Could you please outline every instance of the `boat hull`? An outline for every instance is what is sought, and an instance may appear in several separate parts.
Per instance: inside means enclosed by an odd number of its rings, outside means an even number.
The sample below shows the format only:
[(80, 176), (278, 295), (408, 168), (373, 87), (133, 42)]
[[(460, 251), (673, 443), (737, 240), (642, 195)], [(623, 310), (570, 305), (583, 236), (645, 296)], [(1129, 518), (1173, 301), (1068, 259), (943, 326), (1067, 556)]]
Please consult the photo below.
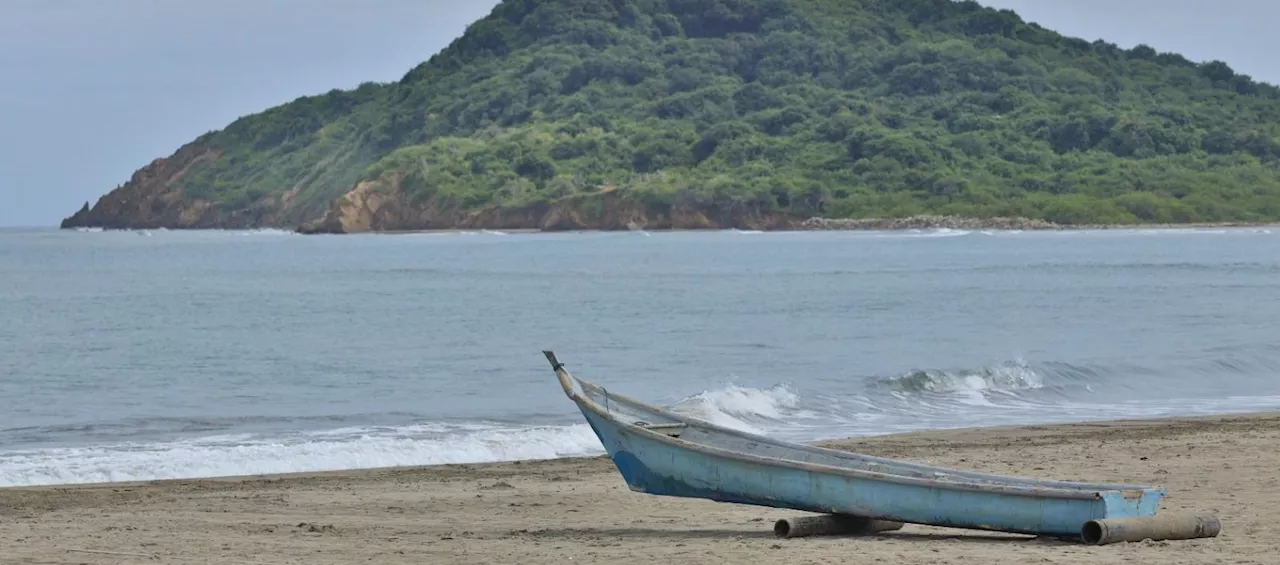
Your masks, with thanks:
[[(980, 474), (794, 444), (725, 429), (605, 392), (599, 386), (571, 377), (553, 360), (567, 394), (576, 404), (631, 490), (656, 495), (691, 498), (824, 513), (847, 514), (882, 520), (950, 527), (1066, 537), (1079, 537), (1084, 524), (1092, 520), (1154, 516), (1165, 491), (1160, 487), (1074, 483)], [(686, 426), (684, 434), (664, 432)]]
[(1078, 536), (1085, 521), (1104, 518), (1153, 516), (1160, 497), (1142, 492), (1105, 491), (1092, 500), (954, 489), (941, 486), (928, 487), (841, 476), (816, 470), (805, 470), (724, 458), (676, 447), (630, 431), (586, 409), (582, 412), (631, 490), (656, 495), (692, 498), (823, 513), (836, 513), (912, 523), (1041, 535)]

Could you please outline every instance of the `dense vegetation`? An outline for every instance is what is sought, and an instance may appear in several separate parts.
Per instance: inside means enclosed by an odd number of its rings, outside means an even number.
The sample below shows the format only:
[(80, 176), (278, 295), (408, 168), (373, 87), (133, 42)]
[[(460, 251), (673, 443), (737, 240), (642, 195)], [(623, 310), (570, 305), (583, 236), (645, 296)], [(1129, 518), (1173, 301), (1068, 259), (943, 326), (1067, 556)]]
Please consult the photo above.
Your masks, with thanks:
[(198, 165), (180, 183), (185, 196), (211, 199), (232, 210), (295, 188), (302, 215), (318, 215), (359, 180), (393, 179), (415, 199), (471, 209), (495, 204), (517, 205), (617, 187), (651, 203), (737, 202), (806, 216), (887, 217), (931, 212), (972, 216), (1021, 216), (1067, 223), (1173, 222), (1280, 219), (1280, 90), (1236, 73), (1223, 62), (1194, 63), (1174, 54), (1069, 38), (1023, 21), (1013, 13), (947, 0), (506, 0), (453, 44), (393, 84), (374, 84), (302, 99), (235, 122), (198, 142), (225, 150), (219, 159)]

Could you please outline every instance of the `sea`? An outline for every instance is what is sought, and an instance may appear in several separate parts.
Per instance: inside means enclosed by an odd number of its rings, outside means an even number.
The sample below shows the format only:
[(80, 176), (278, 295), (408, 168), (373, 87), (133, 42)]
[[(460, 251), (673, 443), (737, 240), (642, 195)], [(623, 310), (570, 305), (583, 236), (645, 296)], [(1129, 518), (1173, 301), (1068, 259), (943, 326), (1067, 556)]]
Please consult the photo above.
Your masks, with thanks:
[(589, 456), (603, 448), (559, 387), (542, 351), (550, 349), (576, 374), (618, 392), (752, 433), (803, 441), (947, 428), (1213, 414), (1280, 409), (1280, 228), (1132, 229), (1063, 231), (631, 232), (508, 233), (495, 231), (303, 236), (284, 231), (127, 231), (12, 229), (0, 231), (0, 487), (204, 477)]

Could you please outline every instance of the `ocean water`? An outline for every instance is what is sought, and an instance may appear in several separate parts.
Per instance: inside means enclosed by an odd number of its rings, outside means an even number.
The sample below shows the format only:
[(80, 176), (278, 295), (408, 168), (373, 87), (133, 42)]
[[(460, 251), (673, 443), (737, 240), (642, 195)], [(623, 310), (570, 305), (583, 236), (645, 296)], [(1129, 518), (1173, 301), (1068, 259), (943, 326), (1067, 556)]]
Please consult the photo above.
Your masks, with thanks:
[(934, 428), (1220, 413), (1280, 408), (1280, 230), (1252, 228), (1051, 232), (969, 232), (959, 231), (784, 233), (739, 232), (506, 234), (499, 232), (304, 237), (277, 231), (0, 231), (0, 486), (198, 477), (575, 456), (601, 453), (600, 445), (560, 389), (540, 350), (553, 348), (574, 373), (615, 390), (737, 428), (801, 441)]

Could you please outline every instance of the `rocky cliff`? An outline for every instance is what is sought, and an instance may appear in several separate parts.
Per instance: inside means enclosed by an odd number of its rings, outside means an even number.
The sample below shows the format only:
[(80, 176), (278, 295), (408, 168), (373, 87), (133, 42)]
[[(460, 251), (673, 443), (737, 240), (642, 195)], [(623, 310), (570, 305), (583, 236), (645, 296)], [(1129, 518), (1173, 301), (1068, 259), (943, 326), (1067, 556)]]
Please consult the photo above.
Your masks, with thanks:
[(194, 165), (218, 157), (219, 150), (192, 144), (183, 147), (169, 158), (156, 160), (134, 173), (128, 182), (105, 195), (92, 207), (87, 203), (75, 214), (61, 221), (61, 228), (82, 227), (102, 227), (112, 229), (141, 228), (211, 228), (226, 227), (227, 221), (210, 202), (202, 200), (183, 201), (180, 191), (174, 189), (175, 184), (183, 178)]
[(806, 219), (781, 212), (737, 204), (675, 205), (660, 203), (648, 203), (623, 191), (605, 191), (547, 202), (510, 206), (491, 206), (475, 210), (466, 210), (444, 198), (435, 195), (422, 202), (415, 202), (394, 182), (383, 184), (367, 180), (337, 200), (326, 215), (299, 228), (302, 233), (356, 233), (374, 231), (401, 231), (447, 229), (532, 229), (548, 231), (597, 230), (729, 229), (772, 230), (798, 228)]
[(182, 191), (182, 182), (194, 167), (214, 161), (222, 155), (222, 149), (189, 143), (167, 158), (156, 159), (133, 174), (129, 181), (103, 196), (92, 206), (87, 203), (78, 211), (61, 222), (61, 228), (98, 227), (109, 229), (240, 229), (266, 227), (286, 227), (291, 210), (290, 204), (296, 190), (262, 197), (241, 207), (231, 208), (216, 200), (190, 196)]

